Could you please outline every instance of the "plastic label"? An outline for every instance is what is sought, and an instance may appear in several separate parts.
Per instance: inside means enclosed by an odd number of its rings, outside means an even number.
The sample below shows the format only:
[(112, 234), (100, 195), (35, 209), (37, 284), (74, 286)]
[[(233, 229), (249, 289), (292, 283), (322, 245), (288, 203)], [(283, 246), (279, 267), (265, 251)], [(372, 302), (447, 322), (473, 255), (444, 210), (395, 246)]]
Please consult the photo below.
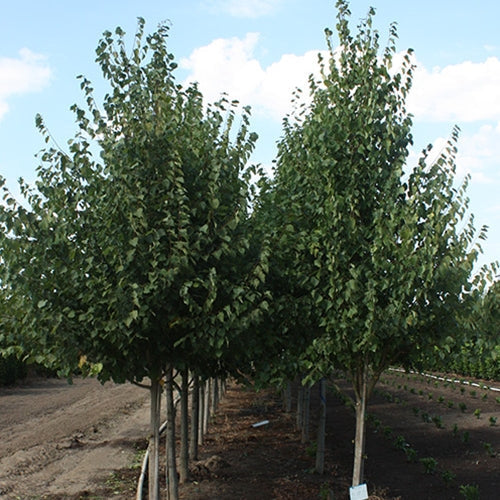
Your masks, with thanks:
[(354, 487), (350, 487), (350, 500), (367, 500), (368, 498), (367, 484), (362, 484)]

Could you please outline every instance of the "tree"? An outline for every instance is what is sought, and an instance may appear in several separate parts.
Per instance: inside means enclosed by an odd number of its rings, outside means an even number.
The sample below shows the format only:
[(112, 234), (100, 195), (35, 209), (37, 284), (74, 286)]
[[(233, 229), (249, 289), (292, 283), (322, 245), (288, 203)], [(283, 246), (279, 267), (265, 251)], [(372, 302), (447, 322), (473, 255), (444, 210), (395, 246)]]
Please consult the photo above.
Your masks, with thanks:
[[(69, 376), (76, 370), (95, 371), (102, 382), (109, 380), (142, 383), (144, 377), (150, 378), (152, 451), (150, 459), (149, 499), (158, 498), (158, 420), (162, 377), (167, 374), (168, 394), (172, 394), (172, 368), (176, 366), (215, 371), (224, 369), (223, 358), (234, 349), (242, 350), (238, 341), (267, 305), (260, 290), (267, 266), (260, 247), (247, 233), (250, 170), (246, 166), (257, 136), (249, 131), (249, 109), (243, 109), (239, 130), (233, 131), (236, 104), (223, 99), (215, 105), (204, 106), (202, 96), (195, 85), (184, 88), (174, 81), (176, 64), (166, 45), (168, 27), (162, 24), (152, 35), (144, 36), (144, 20), (140, 19), (131, 54), (125, 47), (125, 33), (118, 27), (114, 35), (106, 31), (96, 50), (97, 60), (110, 87), (100, 108), (94, 99), (91, 82), (80, 77), (87, 109), (72, 106), (79, 129), (66, 154), (56, 145), (42, 152), (35, 189), (20, 181), (24, 204), (17, 203), (4, 185), (5, 206), (0, 206), (2, 282), (8, 284), (24, 315), (7, 324), (10, 345), (18, 346), (27, 356), (52, 366)], [(48, 143), (52, 140), (40, 116), (36, 123)]]
[(366, 402), (382, 371), (394, 362), (409, 362), (415, 354), (438, 342), (456, 322), (456, 312), (462, 295), (470, 288), (469, 279), (478, 249), (473, 247), (475, 232), (471, 219), (463, 231), (460, 224), (466, 217), (465, 187), (454, 189), (455, 158), (458, 130), (454, 131), (446, 148), (436, 161), (429, 162), (427, 150), (416, 167), (410, 168), (406, 163), (411, 143), (411, 118), (404, 105), (412, 82), (411, 49), (404, 56), (401, 68), (394, 70), (396, 27), (391, 25), (388, 45), (380, 56), (379, 34), (372, 26), (375, 10), (370, 8), (367, 18), (360, 23), (357, 34), (350, 33), (348, 2), (338, 0), (338, 49), (334, 49), (333, 32), (326, 30), (329, 53), (328, 60), (320, 58), (321, 80), (310, 79), (310, 104), (297, 109), (295, 115), (285, 121), (276, 168), (293, 176), (294, 190), (288, 198), (290, 211), (307, 213), (308, 222), (302, 245), (302, 266), (314, 265), (307, 282), (319, 322), (320, 333), (311, 344), (309, 363), (312, 374), (316, 366), (335, 365), (345, 370), (351, 379), (355, 395), (356, 425), (353, 485), (359, 485), (363, 476)]
[(500, 374), (500, 366), (498, 362), (500, 355), (500, 292), (499, 281), (494, 278), (495, 274), (498, 269), (498, 264), (494, 262), (489, 265), (483, 267), (474, 279), (474, 288), (461, 300), (460, 319), (453, 334), (446, 337), (442, 343), (436, 347), (432, 355), (427, 354), (420, 359), (418, 367), (423, 370), (449, 371), (456, 373), (488, 379), (497, 379)]

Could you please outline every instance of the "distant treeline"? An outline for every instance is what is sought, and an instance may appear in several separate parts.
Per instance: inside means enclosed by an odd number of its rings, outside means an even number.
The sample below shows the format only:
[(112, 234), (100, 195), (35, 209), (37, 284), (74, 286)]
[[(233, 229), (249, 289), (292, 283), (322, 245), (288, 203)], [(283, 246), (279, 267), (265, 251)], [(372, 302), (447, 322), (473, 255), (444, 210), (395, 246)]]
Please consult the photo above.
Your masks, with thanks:
[(500, 345), (497, 345), (495, 349), (491, 350), (486, 348), (471, 341), (462, 346), (458, 355), (452, 361), (448, 369), (453, 372), (464, 375), (490, 380), (500, 381)]
[(39, 364), (27, 363), (19, 359), (13, 355), (8, 357), (0, 357), (0, 386), (7, 386), (15, 384), (15, 383), (23, 380), (30, 376), (47, 377), (58, 377), (56, 371), (47, 368)]
[(462, 345), (456, 346), (445, 356), (437, 350), (434, 356), (428, 354), (424, 363), (419, 367), (423, 370), (441, 372), (472, 377), (489, 380), (500, 381), (500, 343), (494, 347), (486, 346), (481, 338), (477, 338), (464, 341)]
[(0, 357), (0, 386), (11, 385), (17, 381), (26, 378), (28, 372), (28, 368), (26, 364), (18, 359), (14, 356), (4, 358)]

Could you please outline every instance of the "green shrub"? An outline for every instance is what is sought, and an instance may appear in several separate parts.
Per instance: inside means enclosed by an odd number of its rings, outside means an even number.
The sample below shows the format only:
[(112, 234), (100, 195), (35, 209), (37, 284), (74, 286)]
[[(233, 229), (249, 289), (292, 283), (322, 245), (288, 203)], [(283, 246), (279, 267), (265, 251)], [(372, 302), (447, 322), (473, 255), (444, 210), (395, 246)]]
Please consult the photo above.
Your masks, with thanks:
[(444, 470), (441, 475), (441, 476), (443, 480), (447, 486), (450, 486), (456, 478), (456, 475), (451, 472), (452, 471)]
[(460, 492), (465, 499), (468, 500), (478, 500), (480, 499), (479, 490), (478, 486), (474, 485), (461, 485), (460, 488)]
[(424, 468), (426, 474), (433, 474), (436, 470), (438, 464), (437, 460), (431, 457), (425, 457), (427, 458), (422, 458), (418, 461), (423, 464)]
[(416, 450), (410, 447), (408, 447), (404, 449), (404, 450), (407, 460), (407, 461), (412, 463), (416, 462), (417, 458), (417, 454)]

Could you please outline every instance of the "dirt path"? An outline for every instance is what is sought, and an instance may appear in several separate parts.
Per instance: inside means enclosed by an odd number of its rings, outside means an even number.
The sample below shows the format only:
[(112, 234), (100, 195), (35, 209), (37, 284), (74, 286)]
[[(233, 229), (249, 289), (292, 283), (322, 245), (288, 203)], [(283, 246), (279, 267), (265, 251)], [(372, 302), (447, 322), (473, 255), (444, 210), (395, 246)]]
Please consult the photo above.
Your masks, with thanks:
[(147, 436), (149, 409), (147, 391), (129, 384), (119, 385), (108, 383), (102, 386), (95, 380), (76, 379), (70, 387), (65, 380), (38, 379), (20, 387), (0, 389), (0, 499), (23, 499), (40, 498), (46, 495), (72, 495), (84, 493), (106, 478), (112, 471), (130, 465), (136, 451), (135, 446)]

